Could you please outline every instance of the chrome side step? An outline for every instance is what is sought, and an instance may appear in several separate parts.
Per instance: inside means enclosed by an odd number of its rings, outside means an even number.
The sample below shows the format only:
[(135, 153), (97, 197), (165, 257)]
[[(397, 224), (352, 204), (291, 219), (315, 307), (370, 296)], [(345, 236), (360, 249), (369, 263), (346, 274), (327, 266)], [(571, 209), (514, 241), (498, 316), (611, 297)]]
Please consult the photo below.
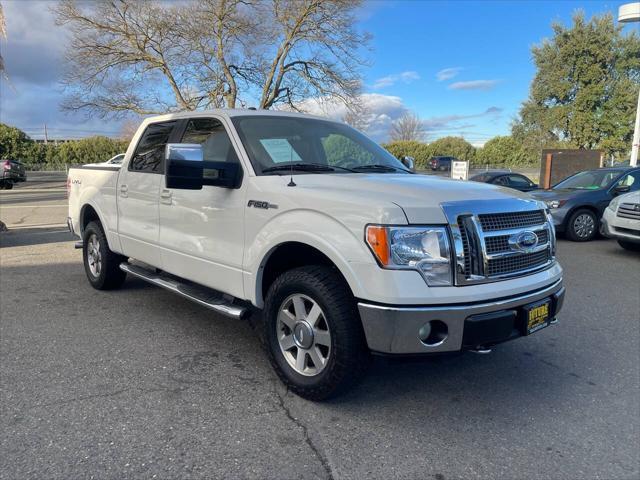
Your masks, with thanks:
[(176, 277), (167, 274), (159, 273), (126, 262), (120, 263), (120, 269), (129, 274), (182, 296), (192, 301), (226, 316), (236, 319), (243, 319), (247, 317), (250, 312), (247, 308), (232, 304), (233, 298), (203, 286), (181, 280)]

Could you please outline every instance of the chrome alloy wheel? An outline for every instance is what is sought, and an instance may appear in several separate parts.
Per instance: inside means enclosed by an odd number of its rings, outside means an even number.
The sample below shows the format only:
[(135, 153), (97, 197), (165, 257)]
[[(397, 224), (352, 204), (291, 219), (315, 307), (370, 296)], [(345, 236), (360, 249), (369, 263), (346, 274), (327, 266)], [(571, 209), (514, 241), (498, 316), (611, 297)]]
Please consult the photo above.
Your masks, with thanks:
[(95, 277), (99, 277), (102, 270), (102, 258), (100, 250), (100, 243), (98, 238), (96, 234), (92, 234), (88, 239), (87, 248), (87, 260), (91, 274)]
[(575, 219), (573, 223), (573, 227), (576, 234), (579, 238), (587, 238), (592, 235), (595, 229), (595, 224), (594, 220), (592, 216), (588, 214), (579, 214)]
[(286, 298), (281, 305), (278, 313), (276, 331), (278, 342), (282, 353), (287, 362), (297, 373), (307, 376), (316, 376), (325, 368), (329, 361), (331, 353), (331, 336), (328, 324), (322, 310), (317, 302), (304, 294), (293, 294)]

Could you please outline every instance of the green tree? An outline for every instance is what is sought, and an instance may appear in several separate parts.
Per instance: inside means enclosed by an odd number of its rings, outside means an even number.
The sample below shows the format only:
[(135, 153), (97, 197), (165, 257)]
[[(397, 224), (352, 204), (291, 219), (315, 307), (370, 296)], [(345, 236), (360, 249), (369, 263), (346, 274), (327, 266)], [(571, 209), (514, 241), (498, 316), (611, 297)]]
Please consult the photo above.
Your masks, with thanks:
[(528, 163), (533, 163), (528, 158), (522, 144), (511, 136), (496, 136), (486, 142), (484, 146), (477, 151), (476, 159), (476, 163), (481, 164), (488, 164), (496, 166), (507, 166), (524, 165)]
[(409, 156), (414, 158), (417, 168), (424, 168), (430, 156), (428, 145), (425, 143), (417, 141), (408, 141), (393, 141), (382, 146), (398, 159), (404, 156)]
[(0, 124), (0, 158), (7, 158), (18, 159), (23, 156), (30, 143), (34, 142), (22, 131), (17, 128), (4, 124)]
[(565, 145), (588, 149), (601, 148), (610, 153), (626, 152), (631, 144), (636, 101), (640, 84), (640, 39), (635, 31), (627, 35), (622, 35), (622, 27), (616, 26), (613, 17), (609, 14), (594, 17), (586, 21), (582, 12), (574, 14), (572, 27), (566, 27), (558, 23), (552, 25), (553, 37), (532, 48), (533, 58), (537, 71), (531, 86), (529, 97), (522, 105), (519, 117), (514, 124), (512, 133), (517, 140), (521, 141), (530, 159), (536, 149), (538, 157), (541, 148), (547, 148), (554, 142), (561, 141)]
[(462, 160), (472, 161), (475, 159), (476, 149), (468, 142), (461, 137), (447, 136), (434, 141), (428, 145), (429, 156), (452, 156)]

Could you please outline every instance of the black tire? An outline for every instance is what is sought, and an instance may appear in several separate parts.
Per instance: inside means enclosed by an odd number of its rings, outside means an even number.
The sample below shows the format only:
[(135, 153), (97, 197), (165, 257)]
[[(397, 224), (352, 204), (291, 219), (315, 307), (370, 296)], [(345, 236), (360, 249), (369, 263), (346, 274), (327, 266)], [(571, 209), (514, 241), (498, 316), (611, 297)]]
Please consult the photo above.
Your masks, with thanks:
[[(96, 289), (101, 290), (108, 290), (120, 288), (124, 282), (126, 277), (126, 272), (120, 270), (119, 265), (126, 260), (126, 258), (111, 251), (108, 247), (106, 236), (100, 222), (93, 221), (88, 224), (83, 233), (83, 261), (86, 274), (90, 284)], [(98, 243), (97, 251), (100, 252), (98, 256), (90, 255), (89, 250), (94, 244), (93, 239), (96, 239)], [(90, 264), (91, 260), (94, 264), (99, 263), (99, 269), (93, 268)]]
[(9, 190), (11, 190), (13, 187), (13, 183), (11, 182), (6, 182), (4, 185), (4, 189)]
[(636, 251), (636, 252), (640, 251), (640, 243), (636, 243), (628, 241), (622, 240), (618, 240), (618, 244), (623, 248), (630, 251)]
[[(334, 269), (324, 266), (305, 266), (288, 271), (279, 276), (270, 287), (266, 298), (263, 325), (263, 336), (271, 364), (286, 387), (298, 395), (310, 400), (323, 400), (347, 390), (362, 378), (368, 366), (370, 357), (355, 300), (343, 278)], [(278, 316), (280, 309), (292, 295), (302, 295), (308, 297), (318, 304), (322, 311), (324, 320), (330, 333), (331, 353), (321, 371), (313, 376), (306, 376), (298, 372), (288, 363), (278, 341)], [(300, 351), (295, 347), (298, 356)]]
[[(584, 242), (592, 240), (597, 235), (599, 227), (599, 222), (597, 216), (593, 211), (586, 209), (579, 209), (571, 214), (566, 224), (565, 230), (567, 238), (576, 242)], [(586, 229), (585, 223), (590, 227)], [(582, 229), (580, 226), (582, 223)]]

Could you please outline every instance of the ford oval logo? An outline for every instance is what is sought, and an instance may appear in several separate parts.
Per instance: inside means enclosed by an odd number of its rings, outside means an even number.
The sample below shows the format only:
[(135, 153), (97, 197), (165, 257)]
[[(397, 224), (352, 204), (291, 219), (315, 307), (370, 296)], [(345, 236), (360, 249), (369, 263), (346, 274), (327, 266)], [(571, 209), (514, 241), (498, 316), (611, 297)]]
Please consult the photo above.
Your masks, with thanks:
[(508, 240), (512, 249), (523, 251), (529, 251), (536, 247), (538, 244), (539, 239), (535, 232), (529, 231), (525, 231), (514, 235)]

